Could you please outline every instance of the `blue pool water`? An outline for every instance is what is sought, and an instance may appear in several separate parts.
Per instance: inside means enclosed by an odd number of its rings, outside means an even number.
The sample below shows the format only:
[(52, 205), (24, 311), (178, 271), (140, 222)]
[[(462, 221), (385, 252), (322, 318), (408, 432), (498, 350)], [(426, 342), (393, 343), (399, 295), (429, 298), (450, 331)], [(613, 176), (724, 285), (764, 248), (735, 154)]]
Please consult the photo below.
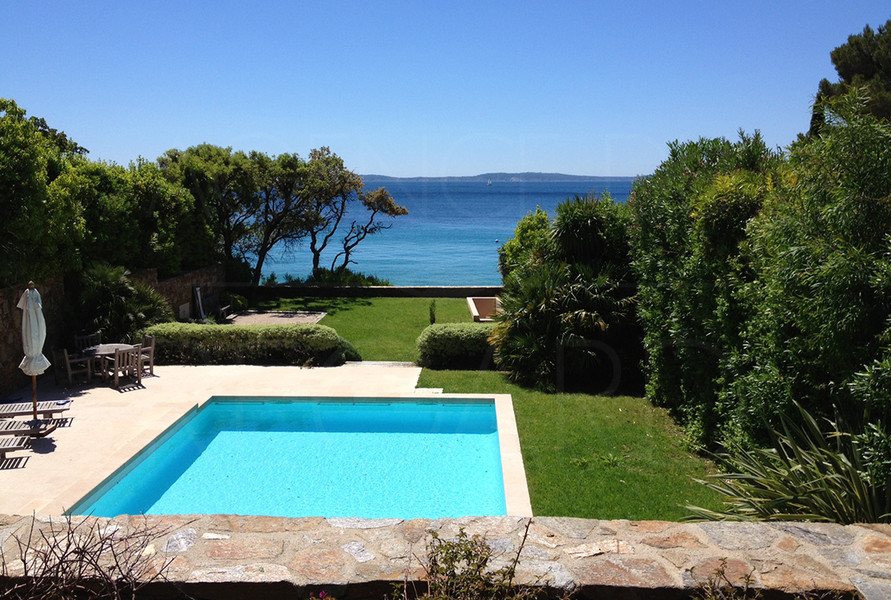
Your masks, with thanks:
[(494, 404), (491, 400), (450, 402), (342, 401), (213, 398), (180, 421), (69, 510), (69, 514), (91, 514), (110, 517), (121, 514), (220, 514), (386, 518), (427, 518), (506, 514), (503, 481)]

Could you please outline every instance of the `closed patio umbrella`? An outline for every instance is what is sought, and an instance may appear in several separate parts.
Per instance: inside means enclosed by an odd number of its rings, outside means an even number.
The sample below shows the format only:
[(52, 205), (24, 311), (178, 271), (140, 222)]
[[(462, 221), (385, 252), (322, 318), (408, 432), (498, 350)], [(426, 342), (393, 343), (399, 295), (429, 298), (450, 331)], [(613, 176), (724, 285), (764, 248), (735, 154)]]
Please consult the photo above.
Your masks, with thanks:
[(42, 311), (42, 304), (39, 292), (31, 280), (16, 307), (22, 310), (22, 342), (25, 355), (19, 366), (24, 373), (32, 377), (32, 398), (34, 406), (34, 413), (35, 427), (38, 426), (36, 387), (36, 376), (43, 373), (51, 364), (42, 352), (46, 336), (45, 320)]

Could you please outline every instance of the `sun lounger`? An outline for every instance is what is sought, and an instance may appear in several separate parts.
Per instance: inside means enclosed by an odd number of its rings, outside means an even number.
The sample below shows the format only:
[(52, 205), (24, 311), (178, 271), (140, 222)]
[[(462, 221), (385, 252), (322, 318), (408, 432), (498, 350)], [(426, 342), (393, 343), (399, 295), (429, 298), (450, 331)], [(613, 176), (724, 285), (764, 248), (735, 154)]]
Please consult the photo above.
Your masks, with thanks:
[(0, 438), (0, 461), (6, 460), (6, 453), (8, 452), (30, 448), (31, 443), (29, 438), (24, 436), (17, 436), (13, 437), (4, 437)]
[(56, 429), (57, 425), (48, 421), (25, 421), (13, 419), (2, 419), (0, 422), (0, 436), (12, 435), (19, 436), (27, 436), (42, 437), (50, 433)]
[[(18, 416), (26, 416), (34, 414), (34, 406), (32, 402), (21, 402), (12, 404), (0, 404), (0, 418), (6, 418)], [(54, 414), (66, 411), (70, 409), (70, 403), (66, 402), (61, 405), (54, 401), (42, 401), (37, 403), (37, 413), (46, 419), (53, 418)]]

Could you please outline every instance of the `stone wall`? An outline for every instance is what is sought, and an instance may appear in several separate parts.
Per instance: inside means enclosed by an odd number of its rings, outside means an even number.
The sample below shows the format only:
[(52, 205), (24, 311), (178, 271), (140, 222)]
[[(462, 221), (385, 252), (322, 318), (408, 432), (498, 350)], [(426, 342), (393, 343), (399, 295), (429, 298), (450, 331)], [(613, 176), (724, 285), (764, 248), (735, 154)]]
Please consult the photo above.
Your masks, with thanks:
[[(649, 521), (637, 522), (535, 517), (527, 529), (528, 519), (513, 517), (487, 517), (427, 520), (332, 518), (289, 518), (197, 515), (87, 520), (87, 525), (117, 535), (147, 526), (158, 528), (147, 546), (135, 549), (157, 567), (170, 560), (166, 582), (152, 591), (167, 596), (178, 590), (199, 598), (304, 598), (322, 591), (334, 598), (382, 598), (391, 593), (394, 581), (423, 581), (422, 559), (432, 530), (444, 539), (454, 539), (462, 528), (469, 536), (481, 535), (493, 550), (493, 570), (510, 564), (518, 554), (517, 581), (545, 586), (555, 597), (571, 591), (579, 599), (661, 600), (686, 598), (721, 566), (729, 580), (739, 584), (746, 576), (770, 598), (792, 598), (795, 593), (841, 592), (846, 599), (859, 592), (865, 600), (891, 599), (891, 525), (841, 525), (804, 523), (711, 523), (685, 524)], [(0, 516), (0, 543), (10, 577), (22, 574), (17, 541), (28, 536), (32, 517)], [(67, 523), (61, 517), (38, 517), (35, 539), (52, 528), (66, 529)]]
[(232, 291), (248, 296), (252, 295), (259, 299), (283, 297), (289, 298), (300, 297), (405, 297), (430, 298), (464, 298), (470, 296), (499, 296), (504, 288), (500, 286), (359, 286), (303, 287), (277, 286), (271, 287), (261, 286), (254, 288), (246, 287), (232, 288)]
[(134, 272), (132, 276), (154, 288), (166, 298), (174, 310), (174, 316), (180, 319), (188, 319), (196, 316), (196, 309), (194, 305), (193, 292), (194, 286), (200, 286), (203, 299), (212, 298), (225, 288), (225, 268), (221, 265), (213, 265), (159, 281), (156, 269), (145, 269)]
[[(27, 285), (26, 281), (20, 286), (13, 286), (0, 290), (0, 397), (27, 385), (30, 378), (22, 373), (18, 367), (24, 355), (22, 347), (21, 330), (22, 311), (15, 307)], [(44, 353), (52, 362), (52, 349), (65, 346), (67, 333), (64, 320), (64, 314), (66, 303), (64, 286), (61, 277), (51, 280), (35, 282), (36, 288), (40, 293), (47, 330), (47, 337), (44, 347)]]

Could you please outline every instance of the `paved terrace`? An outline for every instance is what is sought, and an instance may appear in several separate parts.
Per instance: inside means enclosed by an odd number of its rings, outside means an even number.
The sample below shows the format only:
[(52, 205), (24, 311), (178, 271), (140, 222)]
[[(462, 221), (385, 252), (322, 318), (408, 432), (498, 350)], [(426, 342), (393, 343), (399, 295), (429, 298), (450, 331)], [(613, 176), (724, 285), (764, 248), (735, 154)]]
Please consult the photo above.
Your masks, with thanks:
[[(857, 590), (868, 600), (891, 599), (891, 525), (765, 524), (727, 523), (688, 524), (592, 520), (535, 516), (518, 565), (519, 580), (547, 585), (558, 591), (574, 590), (583, 598), (682, 598), (724, 561), (731, 580), (751, 573), (755, 584), (776, 592)], [(418, 367), (369, 363), (331, 368), (232, 366), (210, 367), (158, 366), (155, 377), (145, 378), (144, 388), (122, 392), (98, 385), (66, 393), (45, 377), (39, 390), (39, 400), (73, 399), (67, 422), (46, 439), (36, 441), (32, 451), (12, 453), (0, 470), (0, 546), (13, 576), (18, 568), (16, 539), (27, 535), (34, 514), (42, 531), (65, 522), (58, 516), (190, 408), (215, 395), (418, 397)], [(484, 536), (496, 552), (496, 567), (511, 560), (520, 547), (527, 520), (522, 509), (510, 512), (520, 516), (427, 520), (298, 519), (202, 515), (149, 518), (149, 522), (164, 527), (145, 551), (155, 561), (174, 559), (166, 575), (180, 589), (205, 598), (300, 597), (322, 590), (336, 597), (363, 598), (389, 592), (391, 582), (421, 577), (417, 557), (423, 555), (430, 529), (450, 538), (461, 529)], [(117, 517), (111, 530), (144, 525), (143, 517)], [(20, 392), (28, 400), (30, 389)]]

